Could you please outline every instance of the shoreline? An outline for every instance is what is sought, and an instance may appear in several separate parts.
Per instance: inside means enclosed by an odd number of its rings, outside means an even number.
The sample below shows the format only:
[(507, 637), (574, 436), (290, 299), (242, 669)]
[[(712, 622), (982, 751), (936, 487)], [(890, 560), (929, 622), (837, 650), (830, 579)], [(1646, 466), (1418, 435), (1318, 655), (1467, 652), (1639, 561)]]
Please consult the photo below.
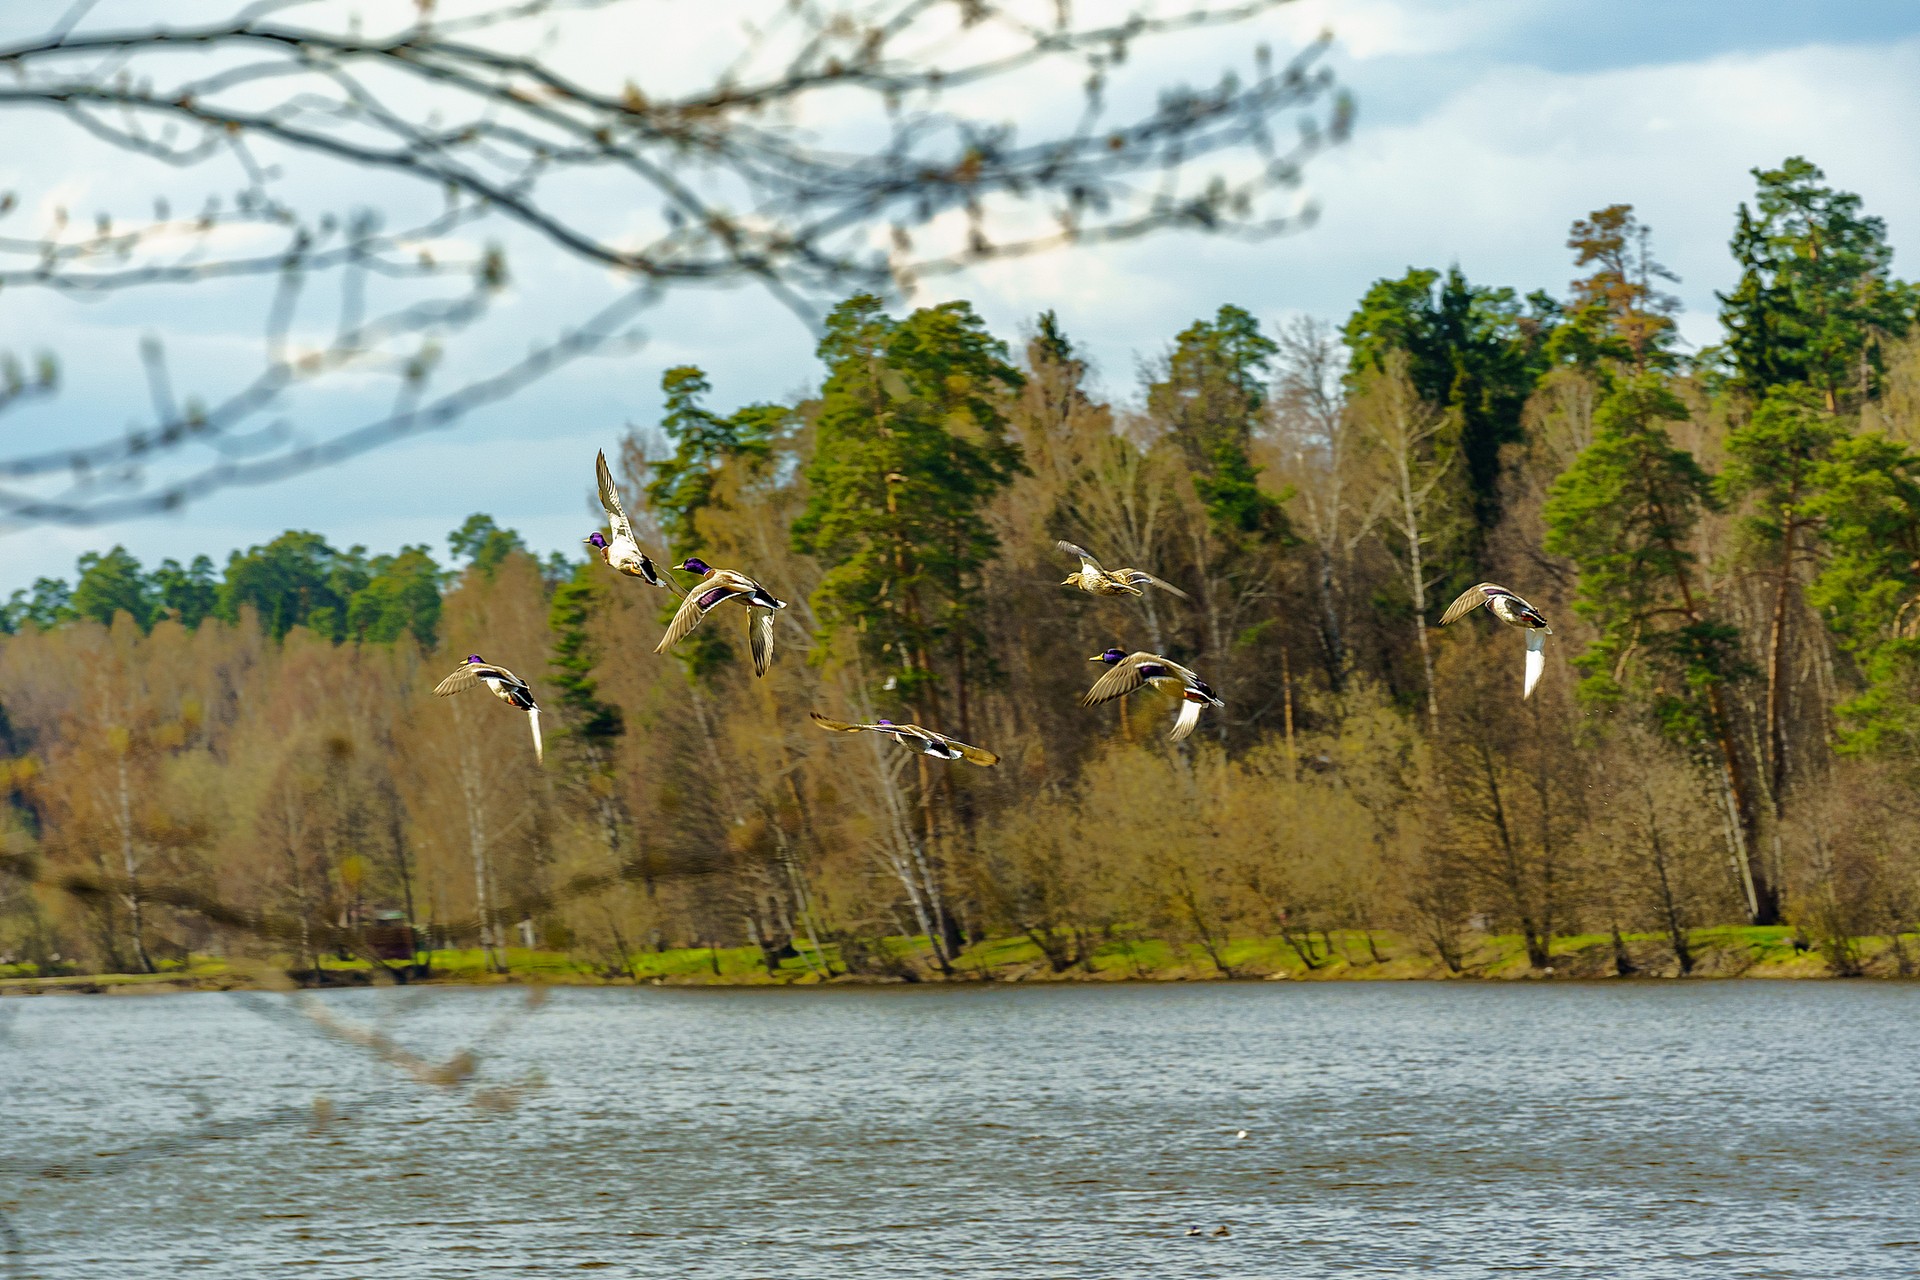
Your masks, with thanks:
[[(1692, 931), (1693, 969), (1683, 976), (1664, 935), (1626, 934), (1617, 948), (1611, 935), (1577, 935), (1555, 940), (1547, 969), (1532, 969), (1516, 935), (1482, 936), (1463, 947), (1457, 972), (1409, 939), (1394, 934), (1333, 931), (1299, 949), (1278, 938), (1237, 939), (1212, 949), (1148, 938), (1105, 943), (1077, 963), (1059, 969), (1027, 938), (988, 939), (959, 955), (950, 974), (941, 974), (924, 939), (886, 939), (879, 948), (865, 947), (861, 971), (848, 972), (837, 947), (824, 956), (787, 956), (770, 971), (757, 948), (687, 948), (633, 955), (626, 973), (557, 953), (509, 949), (504, 973), (493, 969), (478, 951), (431, 953), (430, 972), (403, 981), (414, 986), (558, 985), (563, 986), (857, 986), (1094, 983), (1444, 981), (1682, 981), (1736, 978), (1779, 980), (1901, 980), (1920, 976), (1920, 947), (1914, 939), (1852, 938), (1839, 962), (1792, 927), (1722, 927)], [(154, 974), (0, 975), (0, 997), (45, 994), (117, 995), (190, 991), (329, 989), (392, 984), (396, 980), (362, 962), (324, 962), (316, 972), (260, 964), (235, 966), (212, 958)], [(1631, 971), (1619, 971), (1623, 951)]]

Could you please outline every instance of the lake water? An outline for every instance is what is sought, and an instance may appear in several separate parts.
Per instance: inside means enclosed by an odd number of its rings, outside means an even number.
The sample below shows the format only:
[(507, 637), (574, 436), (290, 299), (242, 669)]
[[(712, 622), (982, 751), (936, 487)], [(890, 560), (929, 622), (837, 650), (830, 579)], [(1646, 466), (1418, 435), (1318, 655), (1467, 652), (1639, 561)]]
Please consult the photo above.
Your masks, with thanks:
[[(1304, 984), (785, 990), (566, 989), (530, 1010), (524, 990), (447, 988), (284, 995), (196, 994), (131, 998), (51, 997), (0, 1002), (0, 1209), (0, 1275), (23, 1278), (524, 1277), (599, 1273), (662, 1280), (828, 1277), (1480, 1277), (1510, 1271), (1585, 1277), (1908, 1277), (1920, 1272), (1920, 987), (1891, 984), (1706, 982), (1663, 984)], [(430, 1065), (473, 1052), (473, 1076), (448, 1086), (317, 1023), (303, 1008), (343, 1025), (376, 1027)]]

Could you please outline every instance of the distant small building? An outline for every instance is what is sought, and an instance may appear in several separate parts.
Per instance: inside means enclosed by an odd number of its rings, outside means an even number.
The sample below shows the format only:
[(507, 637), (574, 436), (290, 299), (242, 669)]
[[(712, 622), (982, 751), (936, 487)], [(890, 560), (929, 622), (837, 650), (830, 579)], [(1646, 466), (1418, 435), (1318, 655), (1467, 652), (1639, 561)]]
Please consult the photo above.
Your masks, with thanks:
[(378, 914), (365, 931), (365, 941), (373, 956), (383, 961), (413, 962), (419, 949), (419, 940), (416, 931), (402, 911), (386, 911)]

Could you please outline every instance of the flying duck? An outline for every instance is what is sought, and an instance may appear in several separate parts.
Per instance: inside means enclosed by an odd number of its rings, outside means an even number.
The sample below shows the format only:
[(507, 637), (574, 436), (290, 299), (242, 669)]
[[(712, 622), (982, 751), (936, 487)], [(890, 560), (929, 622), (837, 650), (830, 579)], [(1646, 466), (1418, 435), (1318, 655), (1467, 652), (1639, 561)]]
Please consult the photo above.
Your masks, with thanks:
[(1196, 673), (1162, 656), (1142, 651), (1128, 655), (1118, 648), (1110, 648), (1088, 660), (1106, 664), (1109, 668), (1081, 698), (1082, 706), (1093, 706), (1124, 696), (1148, 685), (1164, 692), (1176, 693), (1182, 698), (1182, 705), (1169, 741), (1181, 741), (1193, 731), (1204, 708), (1226, 705)]
[(1151, 585), (1172, 593), (1184, 599), (1190, 599), (1187, 593), (1159, 578), (1138, 569), (1126, 568), (1107, 570), (1087, 551), (1075, 544), (1061, 540), (1056, 543), (1057, 549), (1077, 557), (1081, 562), (1081, 568), (1064, 580), (1061, 585), (1070, 585), (1092, 594), (1104, 596), (1124, 595), (1143, 596), (1145, 586)]
[(504, 667), (487, 663), (477, 654), (470, 654), (464, 663), (435, 687), (434, 693), (439, 696), (447, 696), (461, 692), (478, 683), (483, 683), (499, 699), (511, 706), (528, 712), (537, 759), (543, 763), (543, 747), (539, 719), (539, 709), (526, 682)]
[(698, 558), (690, 557), (672, 568), (702, 575), (701, 581), (680, 606), (655, 652), (664, 653), (686, 636), (712, 609), (729, 600), (738, 599), (751, 610), (762, 610), (761, 614), (749, 617), (748, 632), (756, 675), (764, 675), (772, 659), (774, 647), (773, 625), (774, 611), (787, 608), (787, 603), (779, 600), (752, 579), (735, 571), (713, 568)]
[(595, 548), (602, 561), (620, 573), (640, 578), (654, 586), (668, 588), (680, 596), (685, 594), (671, 578), (660, 573), (654, 561), (639, 547), (615, 486), (603, 450), (597, 454), (596, 465), (599, 497), (609, 521), (612, 539), (596, 530), (584, 541)]
[(832, 719), (811, 711), (810, 718), (823, 729), (836, 732), (853, 733), (868, 731), (886, 735), (901, 745), (923, 754), (946, 760), (964, 759), (982, 767), (996, 765), (1000, 758), (993, 752), (961, 742), (947, 735), (912, 724), (896, 724), (884, 718), (870, 724), (853, 724)]
[(1493, 583), (1483, 582), (1469, 588), (1451, 603), (1440, 619), (1442, 628), (1484, 605), (1500, 622), (1526, 629), (1526, 645), (1523, 700), (1533, 692), (1544, 670), (1545, 637), (1552, 634), (1549, 624), (1537, 610), (1514, 592)]

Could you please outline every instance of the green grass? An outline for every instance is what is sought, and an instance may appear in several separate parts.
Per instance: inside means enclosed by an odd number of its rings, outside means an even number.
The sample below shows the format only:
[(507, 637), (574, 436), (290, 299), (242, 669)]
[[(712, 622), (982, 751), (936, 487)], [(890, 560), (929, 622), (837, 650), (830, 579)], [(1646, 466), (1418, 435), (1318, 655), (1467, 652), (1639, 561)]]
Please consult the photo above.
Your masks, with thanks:
[[(837, 946), (828, 945), (824, 956), (788, 957), (769, 972), (758, 947), (692, 948), (636, 953), (624, 973), (564, 952), (510, 948), (504, 953), (506, 973), (496, 972), (479, 948), (430, 952), (431, 980), (456, 983), (539, 982), (582, 984), (613, 982), (746, 985), (818, 983), (825, 968), (844, 981), (847, 969)], [(1203, 980), (1222, 976), (1212, 959), (1199, 944), (1142, 936), (1105, 939), (1083, 963), (1057, 974), (1043, 952), (1025, 935), (984, 940), (966, 949), (954, 962), (955, 978), (974, 981), (1121, 980)], [(1325, 953), (1320, 935), (1314, 937), (1316, 964), (1311, 970), (1283, 938), (1239, 937), (1221, 945), (1221, 958), (1236, 977), (1311, 980), (1455, 977), (1414, 939), (1377, 931), (1372, 937), (1383, 958), (1376, 960), (1364, 932), (1334, 930)], [(1805, 949), (1805, 935), (1795, 927), (1715, 926), (1690, 932), (1698, 976), (1822, 977), (1832, 972), (1820, 948)], [(186, 962), (168, 962), (155, 974), (42, 975), (29, 963), (0, 967), (0, 990), (126, 990), (252, 985), (258, 971), (206, 956)], [(1478, 935), (1466, 941), (1462, 977), (1505, 979), (1535, 978), (1518, 935)], [(1614, 973), (1612, 935), (1591, 933), (1556, 937), (1550, 947), (1554, 977), (1604, 977)], [(923, 935), (869, 941), (889, 954), (895, 973), (873, 972), (852, 980), (885, 980), (905, 972), (928, 981), (941, 977), (930, 941)], [(1664, 934), (1642, 932), (1623, 935), (1641, 973), (1660, 974), (1674, 969)], [(1896, 970), (1888, 938), (1860, 938), (1853, 946), (1866, 972), (1886, 977)], [(318, 965), (350, 981), (377, 981), (368, 962), (327, 956)]]

